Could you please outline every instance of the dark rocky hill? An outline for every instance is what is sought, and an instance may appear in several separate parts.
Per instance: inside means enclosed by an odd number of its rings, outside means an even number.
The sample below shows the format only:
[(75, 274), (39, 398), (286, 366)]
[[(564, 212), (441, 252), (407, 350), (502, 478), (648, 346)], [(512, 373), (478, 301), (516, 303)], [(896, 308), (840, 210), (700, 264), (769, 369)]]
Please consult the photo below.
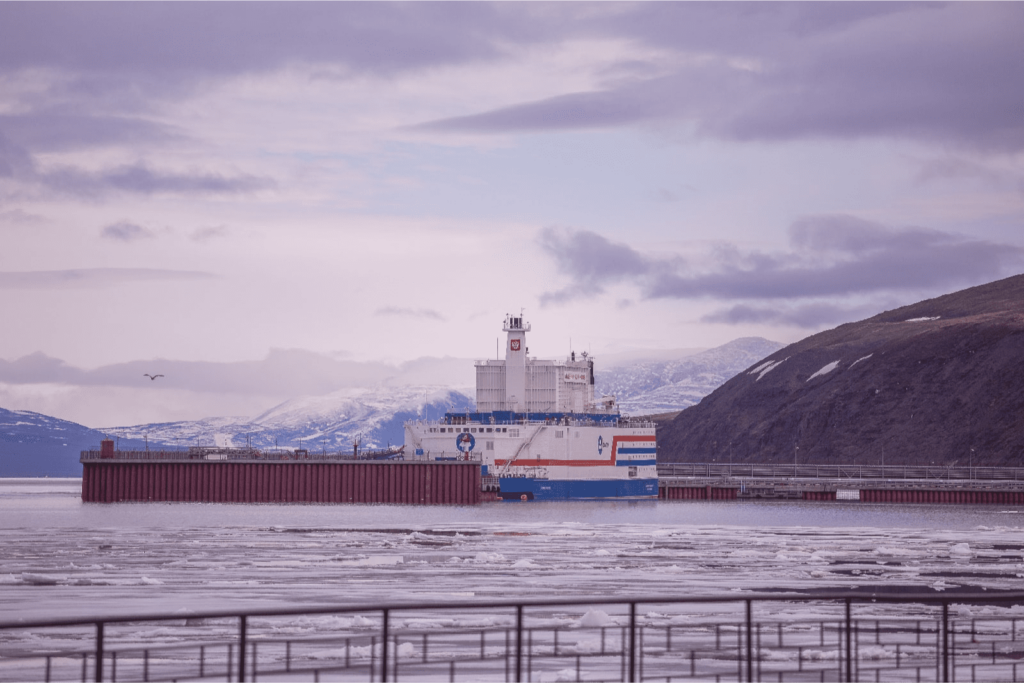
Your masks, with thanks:
[(882, 313), (874, 317), (820, 333), (777, 351), (739, 374), (659, 430), (659, 460), (670, 462), (777, 462), (881, 464), (891, 464), (1024, 465), (1024, 274)]
[[(82, 475), (82, 467), (79, 460), (81, 450), (98, 450), (105, 434), (76, 423), (29, 411), (12, 411), (0, 408), (0, 477), (39, 477), (43, 476), (78, 477)], [(146, 446), (143, 440), (120, 439), (119, 446), (126, 449), (141, 449)]]

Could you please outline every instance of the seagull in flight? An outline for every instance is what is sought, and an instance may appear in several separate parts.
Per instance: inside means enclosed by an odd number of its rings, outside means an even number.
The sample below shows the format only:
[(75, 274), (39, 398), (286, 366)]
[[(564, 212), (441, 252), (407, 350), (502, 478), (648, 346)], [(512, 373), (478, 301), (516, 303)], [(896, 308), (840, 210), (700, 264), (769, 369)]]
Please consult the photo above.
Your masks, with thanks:
[(146, 373), (145, 372), (143, 376), (149, 377), (152, 381), (159, 377), (164, 377), (164, 375), (162, 374), (157, 374), (153, 375)]

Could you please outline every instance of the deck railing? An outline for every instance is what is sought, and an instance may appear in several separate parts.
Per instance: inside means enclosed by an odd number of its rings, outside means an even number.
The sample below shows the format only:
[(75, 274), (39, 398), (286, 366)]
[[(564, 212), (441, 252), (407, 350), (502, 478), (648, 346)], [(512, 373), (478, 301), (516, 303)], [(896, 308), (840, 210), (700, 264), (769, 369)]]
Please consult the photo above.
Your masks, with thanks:
[(408, 450), (399, 454), (382, 455), (375, 457), (373, 453), (361, 453), (355, 457), (351, 451), (335, 452), (311, 452), (300, 455), (290, 451), (262, 451), (254, 449), (203, 449), (199, 451), (195, 448), (188, 450), (160, 450), (156, 449), (127, 451), (117, 450), (111, 455), (104, 456), (100, 450), (81, 451), (80, 462), (140, 461), (211, 462), (313, 462), (321, 463), (340, 462), (428, 462), (435, 463), (473, 461), (480, 462), (481, 454), (473, 453), (464, 454), (454, 449), (450, 452), (417, 454)]
[(850, 590), (817, 595), (756, 594), (694, 597), (653, 597), (340, 606), (132, 615), (84, 619), (19, 620), (0, 624), (0, 680), (161, 681), (192, 679), (255, 681), (259, 679), (396, 681), (412, 679), (494, 681), (572, 680), (784, 680), (879, 681), (1019, 680), (1024, 672), (1024, 618), (1016, 608), (1024, 601), (1024, 593), (935, 594), (851, 594)]

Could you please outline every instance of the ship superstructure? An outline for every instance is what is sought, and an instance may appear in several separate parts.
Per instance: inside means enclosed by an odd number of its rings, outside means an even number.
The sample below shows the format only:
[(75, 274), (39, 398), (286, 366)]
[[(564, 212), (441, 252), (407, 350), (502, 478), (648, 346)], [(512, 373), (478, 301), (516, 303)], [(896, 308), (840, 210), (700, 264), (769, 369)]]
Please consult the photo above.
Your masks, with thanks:
[(480, 460), (485, 482), (498, 489), (498, 496), (506, 500), (530, 500), (588, 498), (656, 498), (658, 494), (655, 429), (653, 423), (621, 417), (613, 396), (594, 396), (594, 361), (585, 353), (573, 353), (563, 362), (530, 358), (525, 335), (532, 329), (522, 316), (506, 316), (502, 330), (506, 333), (505, 358), (476, 362), (476, 413), (447, 413), (441, 421), (412, 421), (405, 425), (406, 451), (437, 460), (468, 459)]

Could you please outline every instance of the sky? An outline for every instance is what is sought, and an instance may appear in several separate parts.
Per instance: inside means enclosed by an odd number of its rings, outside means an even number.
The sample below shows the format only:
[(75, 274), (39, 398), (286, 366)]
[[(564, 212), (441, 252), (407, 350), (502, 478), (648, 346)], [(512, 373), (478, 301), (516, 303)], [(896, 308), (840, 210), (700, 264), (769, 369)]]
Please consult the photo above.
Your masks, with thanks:
[(505, 315), (522, 311), (531, 325), (531, 355), (555, 358), (577, 349), (602, 357), (715, 346), (746, 335), (787, 342), (911, 302), (1024, 272), (1024, 5), (1017, 3), (385, 3), (0, 3), (0, 404), (98, 426), (259, 413), (290, 397), (399, 382), (444, 382), (446, 373), (472, 378), (445, 359), (490, 358)]

